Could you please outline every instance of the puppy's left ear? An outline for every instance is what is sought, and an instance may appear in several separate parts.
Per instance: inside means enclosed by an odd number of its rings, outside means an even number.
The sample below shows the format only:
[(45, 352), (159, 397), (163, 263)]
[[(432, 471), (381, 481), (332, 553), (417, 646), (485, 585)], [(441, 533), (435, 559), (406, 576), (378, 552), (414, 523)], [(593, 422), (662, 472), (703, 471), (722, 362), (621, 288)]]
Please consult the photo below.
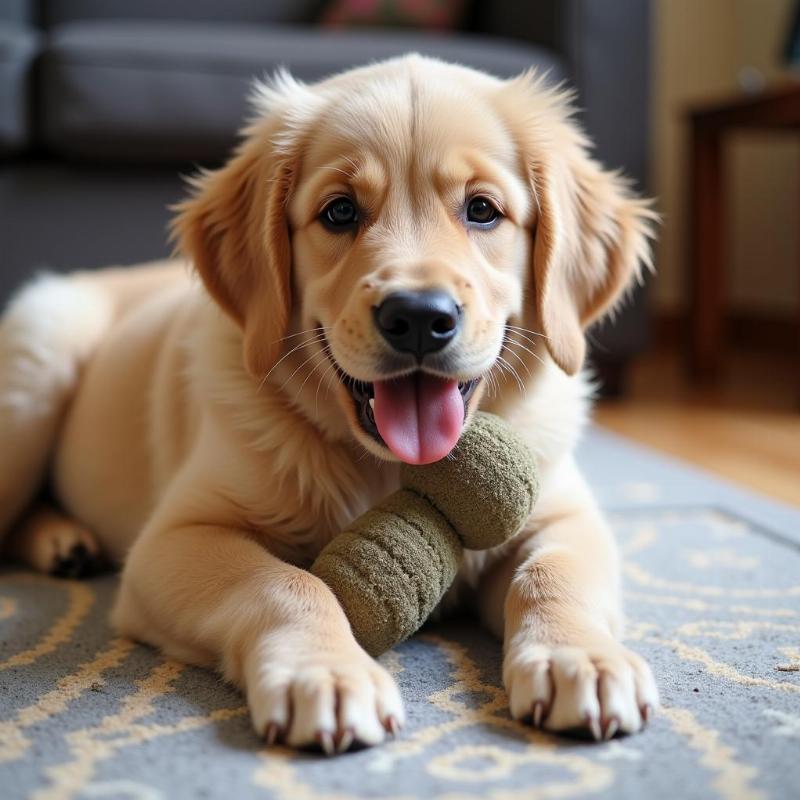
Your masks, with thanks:
[[(534, 233), (532, 268), (537, 319), (553, 360), (568, 374), (575, 374), (583, 364), (586, 349), (584, 329), (611, 310), (644, 267), (652, 268), (649, 240), (654, 237), (654, 223), (658, 218), (648, 202), (635, 196), (625, 178), (604, 169), (588, 155), (588, 140), (573, 120), (569, 93), (545, 87), (541, 80), (528, 74), (507, 84), (506, 91), (516, 99), (516, 111), (510, 111), (525, 158), (537, 211)], [(521, 119), (519, 108), (525, 108)]]

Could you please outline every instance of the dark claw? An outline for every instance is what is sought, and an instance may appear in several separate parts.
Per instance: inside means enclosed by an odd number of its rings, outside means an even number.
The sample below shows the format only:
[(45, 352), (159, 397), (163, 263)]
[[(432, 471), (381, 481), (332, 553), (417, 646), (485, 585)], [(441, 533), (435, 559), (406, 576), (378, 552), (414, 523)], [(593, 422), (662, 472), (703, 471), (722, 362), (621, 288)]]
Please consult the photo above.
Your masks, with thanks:
[(586, 727), (595, 741), (600, 741), (602, 738), (602, 733), (599, 721), (597, 717), (593, 717), (590, 713), (586, 713), (584, 718)]
[(58, 556), (50, 572), (52, 576), (72, 579), (89, 577), (97, 574), (103, 570), (105, 566), (101, 558), (90, 553), (87, 547), (81, 542), (72, 547), (67, 556)]
[(385, 728), (392, 738), (396, 738), (402, 727), (395, 716), (391, 715), (387, 717), (384, 723)]
[(336, 747), (338, 753), (343, 753), (350, 749), (355, 739), (353, 728), (347, 728), (342, 733)]
[(619, 719), (613, 715), (607, 722), (603, 730), (603, 739), (607, 741), (613, 738), (618, 732), (620, 728)]
[(336, 753), (336, 749), (334, 735), (327, 731), (317, 731), (315, 738), (317, 743), (326, 756), (332, 756)]

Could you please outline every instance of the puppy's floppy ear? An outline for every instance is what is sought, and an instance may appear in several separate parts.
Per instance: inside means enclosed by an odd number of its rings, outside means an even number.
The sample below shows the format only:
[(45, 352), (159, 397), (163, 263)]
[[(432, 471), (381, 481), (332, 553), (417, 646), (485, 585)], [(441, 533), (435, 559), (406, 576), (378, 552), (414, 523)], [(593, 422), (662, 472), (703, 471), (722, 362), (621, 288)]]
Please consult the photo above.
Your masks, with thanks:
[(244, 336), (244, 364), (253, 377), (263, 378), (278, 358), (291, 314), (291, 248), (286, 206), (294, 180), (302, 135), (297, 114), (298, 103), (293, 114), (286, 110), (291, 95), (296, 93), (306, 99), (311, 90), (282, 73), (271, 86), (257, 85), (253, 98), (259, 117), (244, 129), (245, 140), (228, 163), (218, 170), (205, 172), (193, 180), (194, 195), (176, 207), (178, 214), (171, 227), (179, 249), (190, 258), (212, 297), (242, 328)]
[(528, 73), (504, 86), (506, 108), (526, 162), (537, 210), (532, 261), (536, 314), (553, 360), (569, 375), (581, 369), (585, 354), (584, 328), (611, 310), (635, 278), (641, 277), (642, 265), (651, 268), (650, 240), (654, 235), (653, 224), (657, 217), (648, 202), (633, 195), (627, 181), (615, 172), (605, 171), (588, 155), (589, 142), (573, 120), (570, 93), (545, 87), (542, 80)]

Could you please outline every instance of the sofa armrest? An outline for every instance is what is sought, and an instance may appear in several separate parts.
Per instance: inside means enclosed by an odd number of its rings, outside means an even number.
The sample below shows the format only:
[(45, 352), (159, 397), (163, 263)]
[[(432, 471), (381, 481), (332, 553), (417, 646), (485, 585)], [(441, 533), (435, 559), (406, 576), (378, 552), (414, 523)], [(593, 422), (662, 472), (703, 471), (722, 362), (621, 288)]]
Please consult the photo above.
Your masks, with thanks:
[(599, 157), (608, 166), (621, 168), (643, 188), (647, 186), (650, 102), (650, 2), (646, 0), (570, 0), (563, 4), (565, 16), (562, 27), (565, 51), (579, 95), (579, 104), (583, 110), (583, 119), (596, 144)]

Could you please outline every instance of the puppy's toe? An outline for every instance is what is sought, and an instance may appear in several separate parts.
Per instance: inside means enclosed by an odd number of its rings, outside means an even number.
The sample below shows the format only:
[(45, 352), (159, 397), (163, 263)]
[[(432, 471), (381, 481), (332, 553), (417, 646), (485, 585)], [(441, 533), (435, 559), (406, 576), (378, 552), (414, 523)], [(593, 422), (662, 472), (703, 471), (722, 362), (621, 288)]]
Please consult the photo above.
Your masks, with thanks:
[(65, 555), (57, 552), (49, 573), (54, 576), (68, 578), (81, 578), (90, 577), (99, 573), (105, 568), (103, 562), (97, 553), (92, 553), (82, 541), (70, 546)]
[(312, 667), (298, 674), (292, 683), (290, 690), (293, 715), (287, 738), (287, 744), (293, 747), (317, 745), (325, 752), (329, 754), (333, 752), (333, 741), (337, 730), (336, 713), (336, 694), (334, 678), (328, 669)]
[(357, 651), (353, 654), (330, 658), (320, 655), (318, 664), (314, 664), (310, 656), (296, 669), (262, 668), (258, 673), (258, 678), (248, 692), (248, 700), (256, 730), (271, 745), (280, 740), (295, 748), (315, 747), (330, 755), (358, 745), (371, 746), (383, 742), (387, 735), (396, 735), (404, 721), (403, 705), (395, 683), (389, 674), (363, 652)]
[(612, 639), (604, 643), (593, 642), (590, 646), (558, 646), (528, 645), (508, 654), (504, 666), (504, 680), (509, 696), (512, 717), (519, 719), (530, 719), (534, 726), (555, 732), (589, 736), (596, 740), (612, 738), (619, 733), (628, 734), (641, 730), (658, 706), (658, 694), (650, 668), (642, 659)]
[(564, 732), (568, 731), (587, 733), (596, 740), (601, 738), (601, 709), (597, 691), (598, 673), (595, 665), (587, 652), (581, 648), (569, 647), (559, 647), (554, 650), (551, 661), (555, 696), (551, 711), (545, 722), (545, 726), (548, 730)]
[(397, 693), (392, 681), (393, 692), (386, 687), (378, 685), (371, 675), (367, 674), (364, 680), (359, 680), (354, 676), (341, 676), (338, 682), (338, 693), (339, 703), (338, 716), (339, 728), (345, 738), (338, 743), (340, 751), (348, 749), (352, 742), (369, 746), (383, 742), (387, 733), (394, 735), (391, 719), (397, 727), (402, 724), (403, 716), (402, 704), (391, 695)]

